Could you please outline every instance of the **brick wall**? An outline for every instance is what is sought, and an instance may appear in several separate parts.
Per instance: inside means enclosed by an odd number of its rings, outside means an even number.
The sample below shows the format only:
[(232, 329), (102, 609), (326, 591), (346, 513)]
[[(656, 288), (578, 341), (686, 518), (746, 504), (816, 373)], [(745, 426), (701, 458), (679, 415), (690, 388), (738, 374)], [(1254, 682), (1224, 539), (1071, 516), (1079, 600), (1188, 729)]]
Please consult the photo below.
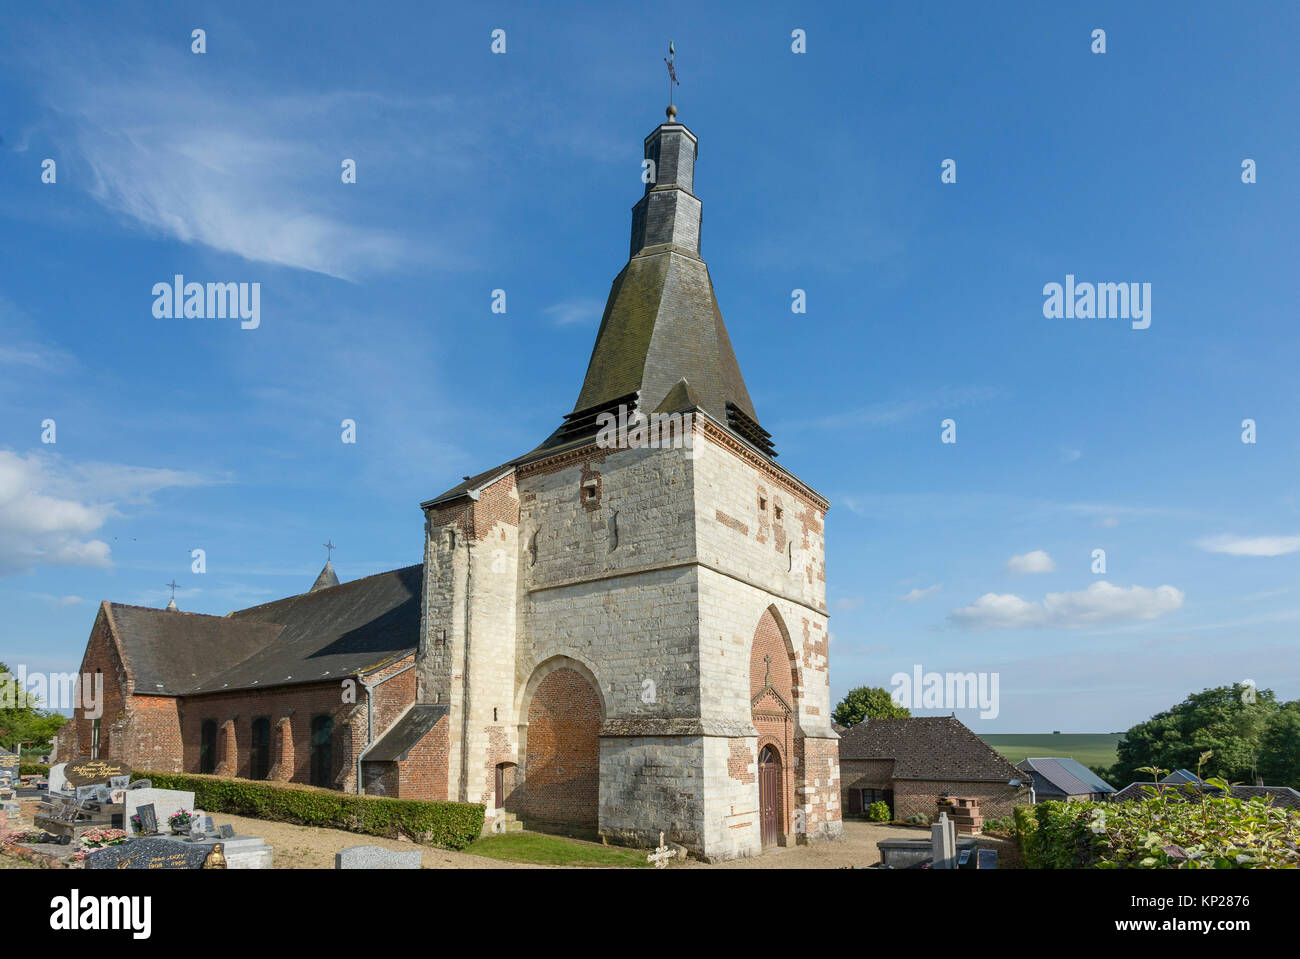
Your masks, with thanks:
[(600, 788), (600, 756), (599, 735), (601, 716), (599, 697), (586, 678), (573, 669), (561, 667), (548, 672), (536, 686), (528, 710), (528, 732), (521, 801), (517, 812), (528, 825), (569, 826), (593, 832), (597, 829)]

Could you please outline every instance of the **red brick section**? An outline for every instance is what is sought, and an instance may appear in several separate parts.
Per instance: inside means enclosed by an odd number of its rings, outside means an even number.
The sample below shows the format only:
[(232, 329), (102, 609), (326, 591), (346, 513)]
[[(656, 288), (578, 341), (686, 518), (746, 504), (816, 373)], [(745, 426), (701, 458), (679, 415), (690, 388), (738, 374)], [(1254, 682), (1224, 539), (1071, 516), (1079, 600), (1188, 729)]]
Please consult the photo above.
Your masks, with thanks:
[[(103, 697), (99, 747), (99, 757), (129, 762), (126, 754), (133, 750), (124, 733), (123, 723), (126, 719), (126, 703), (129, 693), (127, 673), (119, 652), (110, 634), (108, 604), (103, 603), (97, 615), (80, 668), (77, 683), (77, 703), (83, 702), (82, 677), (100, 672), (103, 677)], [(82, 755), (91, 755), (92, 722), (82, 709), (76, 709), (72, 719), (61, 728), (58, 737), (57, 756), (64, 761)]]
[(756, 782), (756, 757), (749, 749), (745, 740), (737, 739), (729, 739), (730, 753), (728, 760), (728, 771), (730, 778), (747, 785)]
[(444, 715), (435, 725), (408, 753), (406, 759), (395, 764), (398, 768), (398, 781), (392, 796), (428, 800), (445, 800), (452, 798), (448, 794), (449, 747), (448, 720)]
[(598, 825), (600, 699), (590, 683), (576, 671), (559, 667), (548, 674), (538, 683), (528, 710), (527, 753), (519, 815), (534, 823), (575, 826), (594, 830)]
[[(763, 612), (756, 629), (751, 649), (750, 675), (751, 681), (751, 697), (758, 695), (770, 679), (770, 685), (791, 709), (795, 708), (793, 691), (796, 684), (793, 664), (780, 626), (771, 608)], [(782, 806), (783, 820), (780, 831), (787, 834), (792, 831), (795, 790), (795, 759), (798, 754), (794, 734), (793, 716), (786, 713), (768, 694), (753, 705), (752, 720), (758, 734), (757, 751), (753, 760), (757, 771), (757, 756), (767, 744), (775, 747), (781, 758)]]
[(838, 822), (842, 819), (840, 800), (840, 780), (838, 772), (838, 742), (834, 740), (800, 740), (803, 745), (803, 754), (800, 767), (803, 781), (803, 803), (810, 807), (805, 814), (808, 833), (815, 833), (821, 824)]
[(739, 520), (732, 517), (720, 510), (716, 510), (716, 520), (725, 526), (747, 536), (748, 534), (748, 526)]
[(443, 506), (428, 510), (427, 515), (431, 524), (435, 527), (451, 525), (478, 541), (484, 540), (499, 522), (517, 528), (519, 524), (519, 501), (516, 495), (516, 478), (513, 470), (481, 491), (478, 500), (457, 499)]

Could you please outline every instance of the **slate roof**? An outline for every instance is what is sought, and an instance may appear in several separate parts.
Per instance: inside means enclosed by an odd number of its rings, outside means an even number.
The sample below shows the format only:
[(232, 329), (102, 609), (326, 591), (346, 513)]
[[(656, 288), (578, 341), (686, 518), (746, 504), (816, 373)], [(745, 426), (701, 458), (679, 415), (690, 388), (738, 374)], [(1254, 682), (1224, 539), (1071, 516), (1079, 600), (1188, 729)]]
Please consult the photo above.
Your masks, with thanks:
[(412, 653), (418, 645), (422, 563), (242, 610), (222, 617), (108, 603), (100, 608), (126, 664), (135, 693), (174, 696), (264, 686), (288, 685), (344, 677), (371, 670)]
[(339, 580), (332, 566), (331, 561), (327, 559), (327, 562), (315, 581), (309, 592), (314, 592), (321, 589), (339, 585)]
[(1115, 789), (1082, 764), (1070, 758), (1055, 757), (1051, 758), (1026, 758), (1016, 767), (1032, 774), (1037, 794), (1072, 796), (1099, 793), (1113, 793)]
[(231, 613), (229, 618), (235, 622), (281, 624), (283, 628), (274, 641), (244, 660), (204, 680), (195, 691), (245, 688), (250, 686), (319, 681), (369, 671), (413, 652), (418, 644), (423, 563)]
[[(1273, 797), (1274, 804), (1300, 810), (1300, 792), (1293, 788), (1285, 786), (1263, 786), (1233, 785), (1232, 794), (1236, 798), (1248, 799), (1260, 797)], [(1153, 783), (1140, 781), (1132, 783), (1111, 795), (1110, 800), (1116, 802), (1148, 799), (1151, 795), (1142, 787), (1151, 787)], [(1183, 798), (1189, 798), (1188, 791), (1182, 788), (1183, 783), (1168, 783), (1163, 780), (1157, 788), (1162, 792), (1171, 790)], [(1210, 787), (1205, 787), (1207, 791), (1218, 792)]]
[(176, 695), (193, 688), (196, 683), (233, 663), (250, 656), (274, 640), (281, 627), (260, 622), (232, 622), (230, 618), (105, 602), (101, 606), (101, 615), (107, 617), (110, 630), (123, 657), (136, 694)]
[(405, 759), (407, 754), (440, 719), (449, 713), (448, 704), (417, 704), (411, 706), (366, 753), (364, 758), (368, 761), (399, 761)]
[(902, 780), (925, 780), (967, 782), (983, 781), (1008, 783), (1012, 780), (1026, 781), (1028, 777), (954, 717), (911, 717), (887, 719), (870, 719), (851, 727), (841, 735), (839, 747), (840, 760), (894, 760), (892, 778)]

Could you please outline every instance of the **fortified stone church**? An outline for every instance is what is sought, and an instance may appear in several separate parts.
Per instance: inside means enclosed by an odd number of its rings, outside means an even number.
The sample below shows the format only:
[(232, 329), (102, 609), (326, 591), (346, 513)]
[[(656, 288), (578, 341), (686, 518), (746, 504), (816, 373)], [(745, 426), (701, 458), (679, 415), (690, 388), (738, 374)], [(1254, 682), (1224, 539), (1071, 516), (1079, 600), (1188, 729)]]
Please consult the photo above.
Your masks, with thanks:
[[(633, 208), (629, 258), (613, 285), (574, 410), (540, 446), (424, 502), (424, 563), (340, 584), (329, 562), (309, 592), (220, 617), (102, 603), (88, 642), (82, 672), (102, 677), (106, 706), (99, 720), (80, 712), (59, 736), (59, 757), (87, 754), (125, 760), (138, 768), (284, 780), (381, 795), (485, 803), (491, 829), (511, 822), (648, 846), (664, 835), (710, 860), (752, 855), (771, 845), (836, 838), (842, 834), (837, 738), (830, 721), (824, 555), (825, 499), (782, 466), (751, 402), (700, 253), (701, 202), (693, 191), (698, 138), (670, 111), (643, 143), (656, 177)], [(618, 416), (667, 422), (659, 443), (609, 442), (608, 422)]]

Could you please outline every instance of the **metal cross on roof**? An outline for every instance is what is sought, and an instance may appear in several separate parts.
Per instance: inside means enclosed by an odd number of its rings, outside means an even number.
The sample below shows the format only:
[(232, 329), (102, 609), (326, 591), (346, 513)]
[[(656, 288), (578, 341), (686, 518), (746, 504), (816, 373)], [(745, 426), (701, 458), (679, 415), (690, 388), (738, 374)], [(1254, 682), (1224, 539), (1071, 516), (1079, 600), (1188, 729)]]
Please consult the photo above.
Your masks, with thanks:
[(175, 583), (173, 577), (173, 581), (169, 582), (170, 583), (164, 585), (171, 588), (171, 598), (174, 602), (174, 598), (175, 590), (179, 584)]
[(669, 75), (669, 103), (671, 104), (673, 98), (672, 93), (673, 84), (680, 85), (675, 72), (675, 52), (673, 43), (670, 39), (669, 56), (664, 59)]
[(332, 542), (332, 538), (325, 543), (327, 544), (323, 544), (327, 550), (327, 562), (332, 559), (332, 550), (337, 548)]

